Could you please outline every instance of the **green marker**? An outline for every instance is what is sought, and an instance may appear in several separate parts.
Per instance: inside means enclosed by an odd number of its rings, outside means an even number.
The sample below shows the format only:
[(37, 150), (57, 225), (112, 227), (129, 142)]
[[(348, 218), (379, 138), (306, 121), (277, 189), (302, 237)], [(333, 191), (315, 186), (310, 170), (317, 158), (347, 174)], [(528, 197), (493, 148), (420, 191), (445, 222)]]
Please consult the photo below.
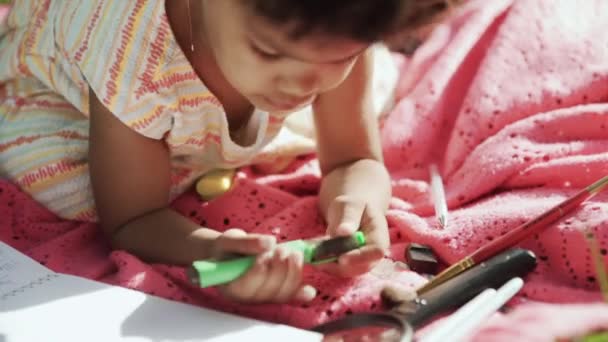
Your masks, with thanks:
[[(236, 279), (245, 273), (253, 264), (255, 260), (255, 256), (246, 256), (234, 259), (219, 261), (206, 260), (194, 261), (191, 266), (187, 270), (187, 275), (191, 282), (203, 288), (228, 283)], [(363, 232), (357, 232), (351, 236), (339, 237), (318, 242), (312, 242), (304, 240), (295, 240), (279, 244), (291, 250), (302, 252), (304, 262), (311, 264), (319, 264), (335, 261), (340, 255), (357, 248), (364, 246), (366, 241)]]

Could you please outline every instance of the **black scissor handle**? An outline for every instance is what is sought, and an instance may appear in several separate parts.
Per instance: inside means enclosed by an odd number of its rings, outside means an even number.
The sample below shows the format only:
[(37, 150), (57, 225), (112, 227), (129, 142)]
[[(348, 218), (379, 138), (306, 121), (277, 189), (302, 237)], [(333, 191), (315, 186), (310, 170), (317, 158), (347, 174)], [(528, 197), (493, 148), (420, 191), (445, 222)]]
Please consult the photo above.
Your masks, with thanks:
[(413, 310), (406, 314), (406, 318), (415, 329), (437, 315), (458, 307), (464, 304), (486, 289), (491, 288), (498, 288), (515, 277), (523, 277), (536, 267), (536, 258), (533, 252), (519, 248), (514, 248), (505, 251), (474, 267), (426, 292), (413, 301)]
[(479, 264), (438, 286), (424, 293), (413, 301), (405, 303), (387, 313), (362, 313), (354, 314), (316, 326), (310, 330), (326, 334), (330, 334), (365, 327), (387, 327), (400, 330), (405, 341), (404, 334), (413, 334), (413, 329), (421, 326), (437, 315), (462, 305), (487, 288), (498, 288), (514, 277), (523, 277), (536, 267), (536, 257), (531, 251), (519, 248), (513, 248), (495, 256), (486, 261)]

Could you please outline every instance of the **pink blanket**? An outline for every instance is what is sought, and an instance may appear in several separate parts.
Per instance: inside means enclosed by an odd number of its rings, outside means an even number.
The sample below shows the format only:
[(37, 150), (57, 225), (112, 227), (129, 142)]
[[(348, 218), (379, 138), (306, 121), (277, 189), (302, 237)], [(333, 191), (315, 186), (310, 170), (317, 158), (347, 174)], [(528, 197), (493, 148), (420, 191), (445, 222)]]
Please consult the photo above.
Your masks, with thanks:
[[(479, 246), (531, 218), (608, 173), (608, 3), (604, 0), (570, 1), (483, 0), (470, 2), (460, 15), (438, 29), (414, 57), (403, 62), (396, 107), (383, 120), (382, 131), (386, 162), (392, 173), (394, 198), (388, 217), (392, 244), (392, 255), (371, 273), (352, 280), (338, 279), (308, 268), (304, 279), (321, 290), (312, 304), (240, 306), (222, 299), (213, 289), (199, 290), (186, 283), (182, 268), (144, 263), (122, 251), (111, 252), (95, 224), (61, 221), (6, 181), (0, 181), (0, 238), (56, 271), (79, 275), (176, 300), (305, 328), (353, 312), (379, 309), (379, 290), (387, 283), (413, 287), (425, 282), (424, 278), (390, 261), (403, 259), (403, 247), (410, 241), (430, 244), (442, 259), (451, 264)], [(470, 337), (475, 341), (548, 341), (608, 327), (608, 306), (602, 303), (591, 259), (581, 231), (591, 228), (597, 235), (605, 261), (608, 247), (608, 193), (586, 202), (579, 210), (521, 244), (539, 256), (539, 266), (528, 278), (512, 311), (496, 315)], [(220, 230), (237, 226), (251, 231), (275, 234), (280, 240), (311, 237), (323, 234), (324, 227), (315, 205), (320, 176), (314, 157), (302, 157), (281, 175), (261, 175), (247, 168), (241, 171), (237, 187), (220, 199), (204, 204), (194, 193), (186, 193), (173, 204), (175, 208), (197, 222)], [(450, 227), (441, 230), (435, 220), (429, 198), (428, 163), (438, 163), (444, 177), (450, 210)]]

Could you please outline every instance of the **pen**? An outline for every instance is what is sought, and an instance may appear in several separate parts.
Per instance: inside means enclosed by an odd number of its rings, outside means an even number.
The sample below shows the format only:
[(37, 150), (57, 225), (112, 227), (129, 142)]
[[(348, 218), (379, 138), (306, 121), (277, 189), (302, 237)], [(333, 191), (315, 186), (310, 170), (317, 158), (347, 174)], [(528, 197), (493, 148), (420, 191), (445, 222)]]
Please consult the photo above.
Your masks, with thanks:
[(471, 315), (482, 307), (486, 302), (494, 297), (496, 293), (496, 289), (492, 288), (488, 288), (479, 294), (448, 317), (436, 328), (421, 337), (420, 342), (438, 342), (447, 340), (449, 334), (461, 324), (462, 324), (466, 317)]
[(435, 214), (442, 228), (447, 228), (448, 210), (445, 196), (445, 192), (444, 188), (443, 181), (436, 165), (432, 163), (429, 168), (430, 170), (431, 192), (434, 205)]
[(417, 290), (418, 295), (423, 293), (470, 268), (475, 265), (520, 242), (526, 238), (538, 232), (543, 228), (559, 219), (576, 208), (583, 202), (592, 197), (604, 189), (608, 184), (608, 175), (583, 189), (576, 194), (533, 219), (517, 227), (506, 234), (482, 246), (469, 255), (447, 268)]
[(497, 311), (523, 287), (523, 280), (516, 276), (506, 283), (497, 290), (491, 289), (486, 290), (455, 312), (442, 324), (436, 329), (430, 332), (421, 339), (422, 342), (459, 341), (468, 334), (486, 318)]

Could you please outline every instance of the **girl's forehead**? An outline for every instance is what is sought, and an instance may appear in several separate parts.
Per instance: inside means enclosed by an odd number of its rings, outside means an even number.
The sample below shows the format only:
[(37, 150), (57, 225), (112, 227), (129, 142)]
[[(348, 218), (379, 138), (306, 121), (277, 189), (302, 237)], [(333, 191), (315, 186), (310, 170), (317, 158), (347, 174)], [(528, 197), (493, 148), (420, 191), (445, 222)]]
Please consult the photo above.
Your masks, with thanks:
[(298, 23), (290, 23), (283, 25), (278, 25), (258, 16), (253, 15), (250, 19), (246, 21), (246, 31), (251, 39), (256, 43), (264, 44), (264, 47), (270, 48), (287, 57), (304, 61), (318, 63), (339, 63), (350, 59), (362, 53), (370, 44), (342, 37), (333, 36), (322, 32), (313, 32), (294, 37), (292, 33)]

